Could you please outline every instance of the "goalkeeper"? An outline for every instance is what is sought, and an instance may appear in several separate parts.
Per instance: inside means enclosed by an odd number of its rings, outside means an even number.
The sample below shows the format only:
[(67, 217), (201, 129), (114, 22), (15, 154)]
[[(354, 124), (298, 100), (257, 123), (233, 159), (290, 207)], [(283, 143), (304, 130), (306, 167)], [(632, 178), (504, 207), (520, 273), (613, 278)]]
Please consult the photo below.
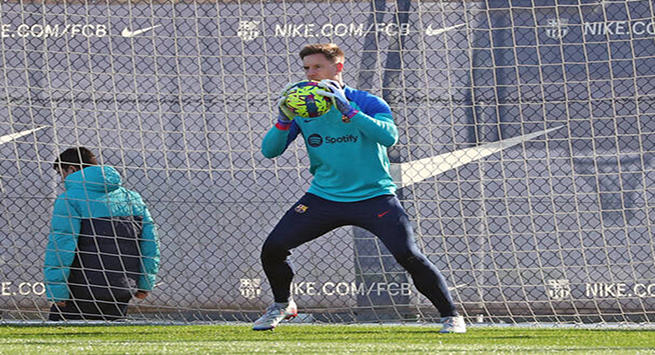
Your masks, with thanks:
[(417, 248), (408, 216), (395, 195), (396, 187), (390, 175), (387, 149), (396, 143), (398, 135), (389, 106), (384, 100), (369, 93), (343, 85), (344, 53), (336, 44), (307, 45), (299, 52), (307, 79), (317, 81), (325, 90), (320, 93), (331, 98), (335, 107), (319, 118), (309, 119), (295, 118), (285, 105), (285, 89), (280, 96), (278, 103), (280, 112), (277, 124), (263, 137), (262, 152), (266, 158), (278, 157), (299, 134), (303, 135), (310, 160), (310, 171), (314, 177), (308, 191), (282, 218), (267, 238), (262, 248), (261, 259), (274, 296), (274, 302), (254, 324), (253, 330), (271, 330), (283, 320), (297, 316), (297, 306), (291, 298), (290, 287), (294, 273), (288, 259), (291, 250), (336, 228), (347, 225), (354, 225), (372, 232), (382, 241), (395, 258), (411, 275), (417, 289), (431, 301), (442, 315), (442, 333), (464, 333), (466, 328), (463, 318), (459, 316), (442, 274)]
[(154, 222), (140, 195), (121, 186), (121, 179), (114, 167), (97, 165), (97, 159), (88, 149), (81, 147), (67, 149), (55, 161), (54, 168), (61, 177), (66, 189), (55, 201), (49, 237), (45, 255), (44, 273), (47, 298), (54, 303), (50, 311), (49, 320), (117, 320), (126, 316), (129, 301), (133, 296), (140, 299), (146, 298), (154, 286), (159, 266), (159, 246)]

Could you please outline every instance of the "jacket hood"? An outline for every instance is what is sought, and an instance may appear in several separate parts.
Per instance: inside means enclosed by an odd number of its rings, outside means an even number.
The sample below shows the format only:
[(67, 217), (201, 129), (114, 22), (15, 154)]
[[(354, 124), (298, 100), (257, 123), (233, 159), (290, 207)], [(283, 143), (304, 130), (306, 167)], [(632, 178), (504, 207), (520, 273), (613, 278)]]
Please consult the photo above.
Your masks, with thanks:
[(101, 192), (108, 192), (121, 188), (122, 180), (117, 170), (110, 166), (101, 166), (97, 165), (89, 167), (83, 169), (68, 176), (65, 180), (65, 187), (67, 191), (74, 189), (82, 189)]

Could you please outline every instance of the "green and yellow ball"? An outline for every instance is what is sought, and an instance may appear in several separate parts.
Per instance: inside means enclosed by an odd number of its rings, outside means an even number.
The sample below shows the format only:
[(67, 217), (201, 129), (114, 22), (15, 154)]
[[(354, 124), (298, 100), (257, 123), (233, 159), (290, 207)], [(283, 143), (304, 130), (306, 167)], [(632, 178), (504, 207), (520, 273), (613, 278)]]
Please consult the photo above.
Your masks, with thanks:
[(296, 115), (305, 118), (311, 118), (321, 116), (327, 113), (332, 108), (332, 102), (330, 98), (316, 93), (318, 91), (326, 91), (330, 89), (318, 87), (319, 82), (317, 81), (304, 80), (295, 84), (287, 90), (286, 106)]

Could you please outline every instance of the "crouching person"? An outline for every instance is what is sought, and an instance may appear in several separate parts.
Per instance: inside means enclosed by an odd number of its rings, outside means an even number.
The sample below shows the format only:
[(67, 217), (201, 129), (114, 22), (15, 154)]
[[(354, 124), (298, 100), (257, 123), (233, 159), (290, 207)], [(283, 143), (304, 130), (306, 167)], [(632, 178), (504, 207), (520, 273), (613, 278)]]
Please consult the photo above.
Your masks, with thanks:
[(84, 147), (66, 149), (55, 161), (54, 168), (61, 177), (66, 190), (55, 201), (45, 258), (44, 269), (46, 296), (53, 302), (48, 320), (116, 320), (126, 317), (129, 302), (133, 296), (144, 300), (153, 289), (158, 271), (160, 254), (156, 229), (152, 218), (140, 195), (136, 192), (123, 188), (120, 175), (113, 167), (99, 165), (93, 153)]

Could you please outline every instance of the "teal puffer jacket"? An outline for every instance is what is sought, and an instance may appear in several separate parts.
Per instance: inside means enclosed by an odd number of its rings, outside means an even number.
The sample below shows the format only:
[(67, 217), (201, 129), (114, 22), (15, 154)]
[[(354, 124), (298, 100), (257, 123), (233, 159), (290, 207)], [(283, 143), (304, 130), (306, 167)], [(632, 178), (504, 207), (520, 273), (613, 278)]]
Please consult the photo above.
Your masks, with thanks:
[[(71, 299), (69, 282), (73, 279), (97, 278), (99, 280), (88, 280), (90, 284), (104, 284), (108, 287), (106, 274), (132, 274), (139, 290), (151, 291), (155, 284), (160, 262), (160, 255), (157, 231), (153, 220), (140, 195), (136, 192), (123, 188), (121, 178), (115, 168), (108, 166), (91, 166), (70, 175), (65, 180), (66, 191), (58, 197), (55, 201), (49, 237), (45, 255), (44, 272), (47, 299), (56, 302)], [(115, 237), (118, 242), (118, 256), (107, 255), (100, 242), (88, 242), (94, 238), (100, 240), (116, 230), (115, 223), (125, 224), (124, 220), (137, 221), (139, 227), (123, 229), (132, 240), (130, 245), (122, 235)], [(92, 270), (82, 276), (79, 272), (88, 272), (81, 265), (88, 265), (92, 263), (102, 262), (104, 270)], [(132, 257), (131, 268), (136, 270), (125, 270), (125, 263), (121, 258)], [(87, 250), (88, 246), (99, 245), (92, 253)], [(136, 250), (136, 263), (134, 253), (122, 253), (127, 249)], [(86, 247), (79, 244), (81, 239), (85, 240)], [(108, 246), (116, 243), (103, 243)]]

